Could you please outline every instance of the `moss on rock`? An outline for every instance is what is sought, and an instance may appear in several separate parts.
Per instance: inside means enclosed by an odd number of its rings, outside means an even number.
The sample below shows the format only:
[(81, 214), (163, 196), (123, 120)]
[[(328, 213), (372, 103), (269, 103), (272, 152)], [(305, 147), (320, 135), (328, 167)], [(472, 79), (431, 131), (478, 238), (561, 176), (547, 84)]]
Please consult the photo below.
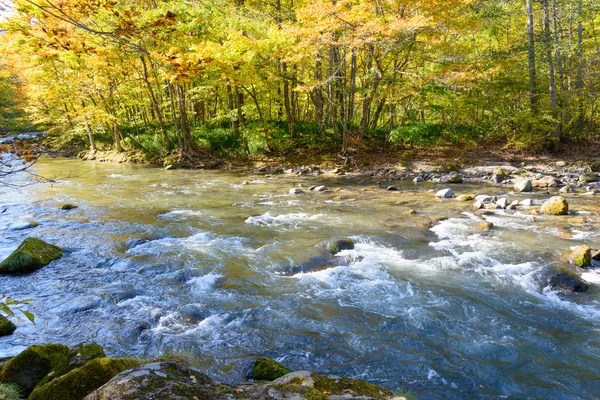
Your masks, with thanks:
[(569, 257), (569, 261), (575, 266), (583, 268), (591, 266), (592, 256), (592, 252), (590, 247), (583, 245), (585, 246), (580, 246), (574, 249), (571, 253)]
[(6, 336), (11, 334), (15, 331), (16, 327), (13, 323), (4, 317), (4, 316), (0, 315), (0, 336)]
[[(363, 396), (378, 399), (386, 399), (393, 395), (390, 391), (365, 381), (342, 377), (332, 377), (313, 373), (311, 375), (314, 381), (314, 387), (317, 392), (341, 395), (348, 393), (351, 393), (356, 396)], [(328, 398), (324, 395), (323, 399)]]
[(62, 250), (58, 247), (47, 243), (37, 238), (30, 237), (24, 240), (19, 247), (0, 264), (0, 274), (21, 274), (34, 271), (47, 265), (51, 262), (62, 257)]
[(87, 345), (83, 345), (76, 348), (63, 360), (54, 367), (36, 386), (36, 388), (43, 386), (53, 380), (66, 374), (75, 369), (83, 366), (93, 359), (105, 357), (106, 356), (101, 346), (95, 343), (92, 343)]
[(248, 376), (249, 379), (257, 380), (262, 381), (272, 381), (285, 375), (291, 372), (290, 370), (281, 364), (276, 361), (266, 357), (258, 357), (255, 361), (252, 369)]
[(353, 241), (351, 239), (345, 238), (343, 239), (336, 240), (330, 243), (328, 247), (328, 251), (332, 254), (336, 254), (344, 250), (350, 250), (354, 249), (355, 245)]
[(35, 345), (31, 346), (10, 360), (0, 371), (0, 381), (4, 383), (17, 385), (23, 395), (27, 396), (33, 390), (37, 383), (57, 365), (65, 359), (71, 350), (69, 347), (59, 344), (47, 344), (45, 345)]
[(552, 215), (568, 215), (569, 205), (565, 198), (561, 196), (555, 196), (544, 202), (540, 210), (541, 214)]
[(139, 365), (139, 361), (132, 359), (100, 358), (96, 358), (79, 368), (75, 369), (60, 377), (59, 377), (40, 387), (36, 387), (29, 397), (28, 400), (79, 400), (103, 385), (113, 377), (121, 372), (135, 367)]

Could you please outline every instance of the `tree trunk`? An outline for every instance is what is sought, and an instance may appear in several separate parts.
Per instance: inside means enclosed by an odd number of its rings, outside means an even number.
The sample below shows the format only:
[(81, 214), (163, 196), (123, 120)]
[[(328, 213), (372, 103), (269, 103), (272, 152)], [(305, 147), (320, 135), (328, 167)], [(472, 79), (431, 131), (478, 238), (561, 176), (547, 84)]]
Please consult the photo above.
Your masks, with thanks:
[(544, 44), (546, 49), (546, 53), (548, 68), (549, 90), (551, 112), (554, 119), (552, 137), (553, 149), (554, 153), (560, 150), (560, 141), (561, 137), (560, 132), (560, 127), (558, 123), (557, 100), (554, 65), (553, 59), (551, 33), (551, 14), (549, 0), (543, 0), (544, 18)]
[(183, 88), (180, 84), (176, 84), (176, 89), (178, 97), (179, 109), (180, 120), (181, 128), (181, 134), (183, 141), (183, 146), (181, 150), (184, 154), (188, 156), (192, 155), (194, 151), (193, 142), (191, 135), (189, 121), (186, 106), (185, 93)]
[(536, 71), (535, 54), (534, 18), (533, 9), (533, 0), (527, 0), (527, 24), (528, 46), (528, 60), (529, 80), (530, 100), (531, 114), (535, 116), (537, 113)]
[(140, 57), (142, 63), (143, 69), (143, 79), (145, 83), (149, 93), (151, 101), (152, 108), (154, 112), (158, 122), (160, 130), (163, 134), (166, 143), (171, 142), (164, 124), (160, 107), (151, 84), (149, 80), (146, 62), (145, 58), (142, 54)]

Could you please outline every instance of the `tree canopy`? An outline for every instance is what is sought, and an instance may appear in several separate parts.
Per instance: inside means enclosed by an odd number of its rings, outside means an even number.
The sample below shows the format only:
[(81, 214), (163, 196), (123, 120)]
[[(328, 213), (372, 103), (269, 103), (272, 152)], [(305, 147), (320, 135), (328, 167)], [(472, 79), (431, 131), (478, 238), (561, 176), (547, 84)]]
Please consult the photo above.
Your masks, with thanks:
[(600, 24), (600, 3), (589, 0), (502, 0), (490, 2), (471, 0), (245, 0), (158, 0), (126, 1), (104, 0), (15, 0), (11, 17), (1, 24), (5, 34), (0, 37), (0, 50), (5, 60), (0, 67), (0, 120), (4, 123), (21, 106), (36, 122), (63, 136), (84, 136), (93, 151), (99, 146), (113, 146), (115, 150), (133, 149), (161, 155), (176, 151), (189, 158), (201, 152), (274, 153), (302, 147), (326, 147), (339, 151), (360, 147), (444, 144), (504, 143), (515, 148), (526, 147), (560, 150), (561, 143), (596, 140), (599, 124), (600, 47), (596, 25)]

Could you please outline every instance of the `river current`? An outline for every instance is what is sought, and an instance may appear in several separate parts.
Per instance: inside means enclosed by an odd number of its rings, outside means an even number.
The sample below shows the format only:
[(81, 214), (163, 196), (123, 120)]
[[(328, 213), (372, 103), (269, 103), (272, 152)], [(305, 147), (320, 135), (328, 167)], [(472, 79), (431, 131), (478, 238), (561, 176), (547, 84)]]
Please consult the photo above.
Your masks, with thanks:
[[(600, 393), (600, 271), (583, 274), (590, 283), (589, 292), (565, 298), (545, 287), (553, 267), (571, 247), (583, 244), (600, 249), (598, 202), (593, 197), (573, 196), (568, 198), (575, 215), (563, 217), (533, 216), (523, 211), (499, 211), (484, 217), (496, 226), (491, 232), (476, 231), (477, 220), (468, 203), (436, 199), (432, 192), (444, 187), (436, 184), (396, 183), (402, 190), (390, 193), (373, 178), (276, 176), (220, 171), (162, 170), (154, 167), (44, 159), (37, 163), (33, 172), (46, 177), (71, 177), (57, 183), (0, 189), (0, 257), (6, 257), (29, 235), (63, 247), (66, 256), (27, 276), (0, 276), (0, 291), (17, 299), (34, 298), (27, 308), (37, 316), (35, 325), (16, 313), (17, 332), (0, 340), (0, 357), (16, 354), (31, 344), (57, 342), (72, 345), (95, 340), (112, 356), (156, 357), (184, 353), (210, 374), (227, 382), (241, 382), (246, 364), (257, 355), (271, 356), (294, 370), (305, 370), (364, 379), (391, 389), (409, 389), (421, 399), (596, 399)], [(329, 266), (297, 274), (289, 273), (321, 253), (329, 239), (351, 237), (357, 247), (339, 253)], [(510, 187), (451, 185), (456, 193), (507, 194)], [(531, 198), (538, 204), (550, 195), (541, 192), (531, 195), (509, 194), (509, 200)], [(330, 192), (309, 192), (309, 185), (326, 185)], [(15, 230), (29, 220), (41, 224), (33, 229)], [(291, 195), (288, 190), (302, 184), (303, 194)], [(79, 206), (72, 211), (59, 210), (65, 202)], [(15, 177), (15, 183), (29, 178), (24, 175)]]

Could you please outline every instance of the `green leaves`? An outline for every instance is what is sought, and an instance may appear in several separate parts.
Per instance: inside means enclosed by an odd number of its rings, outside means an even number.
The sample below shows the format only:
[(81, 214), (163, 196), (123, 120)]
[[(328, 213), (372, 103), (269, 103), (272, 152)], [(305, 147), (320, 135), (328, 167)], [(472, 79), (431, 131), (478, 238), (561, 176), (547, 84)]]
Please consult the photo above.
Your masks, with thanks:
[(11, 296), (7, 296), (3, 294), (0, 298), (0, 310), (12, 318), (14, 314), (13, 308), (19, 310), (30, 322), (35, 324), (35, 318), (34, 314), (28, 311), (19, 309), (19, 306), (30, 303), (34, 300), (33, 299), (15, 300)]

